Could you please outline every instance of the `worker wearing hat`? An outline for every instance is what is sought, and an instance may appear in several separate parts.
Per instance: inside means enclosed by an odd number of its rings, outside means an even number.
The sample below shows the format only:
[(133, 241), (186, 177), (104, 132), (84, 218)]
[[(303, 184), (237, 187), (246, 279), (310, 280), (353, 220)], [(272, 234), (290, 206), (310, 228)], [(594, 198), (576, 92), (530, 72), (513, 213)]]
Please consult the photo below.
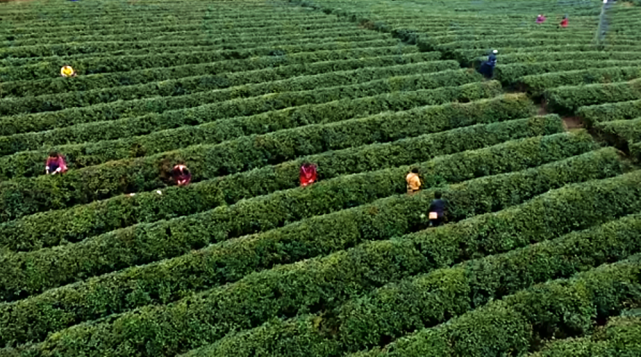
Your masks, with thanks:
[(62, 77), (74, 77), (76, 76), (76, 72), (75, 71), (72, 67), (67, 65), (62, 67), (60, 72)]

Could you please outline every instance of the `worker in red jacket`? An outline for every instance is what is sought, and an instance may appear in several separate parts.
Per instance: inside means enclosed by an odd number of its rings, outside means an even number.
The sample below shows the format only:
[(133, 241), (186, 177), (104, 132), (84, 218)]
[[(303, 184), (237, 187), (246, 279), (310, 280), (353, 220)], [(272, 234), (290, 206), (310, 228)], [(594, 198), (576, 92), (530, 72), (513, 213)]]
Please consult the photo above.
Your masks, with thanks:
[(306, 163), (301, 166), (300, 171), (300, 185), (303, 187), (307, 186), (313, 183), (317, 180), (317, 166), (313, 164), (307, 163)]
[(561, 27), (566, 28), (568, 27), (568, 19), (567, 15), (565, 16), (564, 16), (560, 24)]
[(54, 151), (50, 153), (46, 161), (46, 174), (50, 174), (53, 175), (66, 172), (67, 168), (66, 163), (63, 157), (58, 153)]
[(189, 184), (192, 178), (192, 175), (188, 168), (184, 165), (180, 164), (175, 166), (174, 167), (171, 172), (171, 175), (174, 180), (178, 186), (185, 186)]

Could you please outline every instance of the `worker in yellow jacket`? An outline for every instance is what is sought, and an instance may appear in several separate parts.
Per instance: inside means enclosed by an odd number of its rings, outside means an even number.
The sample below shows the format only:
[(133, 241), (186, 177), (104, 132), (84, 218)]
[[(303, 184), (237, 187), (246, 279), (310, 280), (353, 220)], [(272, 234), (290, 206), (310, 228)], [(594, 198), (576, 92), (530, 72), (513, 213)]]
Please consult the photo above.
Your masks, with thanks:
[(420, 178), (418, 174), (418, 170), (417, 168), (413, 168), (410, 173), (406, 176), (407, 188), (407, 190), (408, 194), (412, 194), (420, 190), (421, 184)]
[(60, 72), (62, 77), (75, 77), (76, 75), (76, 73), (74, 69), (70, 66), (63, 66)]

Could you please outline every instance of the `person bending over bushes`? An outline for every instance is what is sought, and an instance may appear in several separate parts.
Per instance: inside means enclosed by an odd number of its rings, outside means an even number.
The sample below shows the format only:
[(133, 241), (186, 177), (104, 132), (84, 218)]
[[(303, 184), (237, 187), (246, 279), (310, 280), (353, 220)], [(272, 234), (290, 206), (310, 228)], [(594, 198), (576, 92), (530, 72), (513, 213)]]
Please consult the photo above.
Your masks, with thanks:
[(60, 73), (62, 77), (74, 77), (77, 75), (75, 71), (72, 67), (67, 65), (62, 67)]
[(408, 194), (412, 194), (420, 190), (421, 184), (420, 178), (418, 174), (419, 173), (418, 168), (412, 168), (410, 173), (406, 176), (407, 188), (407, 192)]
[(174, 166), (171, 172), (172, 177), (178, 186), (185, 186), (189, 184), (192, 178), (192, 175), (188, 168), (183, 164), (179, 164)]
[(569, 27), (568, 26), (568, 17), (569, 16), (565, 15), (562, 20), (560, 24), (560, 27), (565, 28)]
[(313, 164), (307, 163), (305, 163), (301, 166), (300, 171), (300, 185), (303, 187), (307, 186), (313, 183), (317, 180), (317, 166)]
[(46, 161), (46, 174), (49, 175), (49, 174), (54, 175), (59, 173), (63, 173), (67, 171), (66, 163), (63, 157), (58, 152), (52, 151)]
[(497, 59), (496, 55), (498, 52), (498, 50), (493, 50), (491, 54), (488, 56), (488, 60), (483, 62), (479, 70), (479, 72), (487, 78), (490, 79), (493, 77), (494, 69), (496, 65)]
[(431, 227), (436, 227), (441, 225), (444, 222), (446, 206), (446, 201), (442, 199), (442, 193), (438, 191), (434, 195), (435, 199), (431, 203), (429, 209), (429, 219)]

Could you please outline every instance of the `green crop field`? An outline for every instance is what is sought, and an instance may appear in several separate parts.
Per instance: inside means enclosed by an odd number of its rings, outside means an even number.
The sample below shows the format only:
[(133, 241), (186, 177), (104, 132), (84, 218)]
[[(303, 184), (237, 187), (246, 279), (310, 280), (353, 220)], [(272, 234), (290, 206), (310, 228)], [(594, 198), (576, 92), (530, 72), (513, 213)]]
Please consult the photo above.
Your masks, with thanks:
[[(639, 0), (335, 0), (0, 0), (0, 357), (269, 357), (415, 357), (424, 356), (641, 357), (641, 4)], [(445, 225), (429, 227), (429, 205), (439, 193), (448, 202)], [(69, 171), (59, 175), (45, 175), (45, 162), (51, 150), (63, 154)], [(190, 185), (174, 185), (169, 170), (184, 162), (193, 174)], [(305, 162), (318, 165), (318, 182), (302, 187), (298, 171)], [(419, 170), (422, 190), (408, 195), (405, 178), (414, 167)], [(479, 73), (494, 49), (498, 60), (491, 77)], [(62, 66), (72, 66), (77, 76), (61, 77)], [(543, 24), (534, 22), (541, 13), (548, 18)], [(559, 26), (563, 16), (568, 16), (568, 27)]]

